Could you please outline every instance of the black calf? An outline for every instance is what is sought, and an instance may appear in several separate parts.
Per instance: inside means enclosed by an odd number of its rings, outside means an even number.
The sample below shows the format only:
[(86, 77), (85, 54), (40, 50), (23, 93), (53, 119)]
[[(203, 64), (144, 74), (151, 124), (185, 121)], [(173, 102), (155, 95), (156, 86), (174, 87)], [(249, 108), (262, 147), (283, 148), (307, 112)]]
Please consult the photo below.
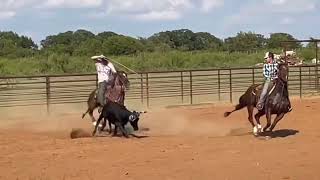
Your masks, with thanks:
[(103, 108), (98, 120), (95, 126), (95, 128), (92, 134), (93, 136), (95, 135), (101, 120), (104, 118), (105, 124), (107, 119), (108, 120), (110, 126), (110, 122), (111, 123), (115, 125), (114, 135), (118, 134), (117, 133), (117, 128), (120, 128), (121, 131), (124, 136), (128, 138), (128, 134), (124, 127), (129, 121), (131, 125), (135, 131), (139, 130), (138, 124), (139, 118), (141, 113), (135, 111), (131, 112), (124, 106), (114, 102), (109, 101)]

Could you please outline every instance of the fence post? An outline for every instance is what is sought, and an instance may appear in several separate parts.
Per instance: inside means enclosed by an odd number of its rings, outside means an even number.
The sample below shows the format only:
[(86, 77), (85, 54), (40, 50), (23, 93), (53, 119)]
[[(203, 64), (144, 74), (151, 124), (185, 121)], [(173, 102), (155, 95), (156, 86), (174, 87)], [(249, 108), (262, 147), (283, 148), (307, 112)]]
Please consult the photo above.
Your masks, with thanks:
[(220, 74), (220, 69), (218, 69), (218, 97), (220, 102), (221, 100), (221, 80), (220, 77), (221, 79)]
[(144, 104), (144, 94), (143, 96), (144, 92), (143, 79), (143, 75), (141, 72), (140, 76), (141, 80), (140, 83), (141, 92), (140, 90), (141, 96), (141, 103)]
[(181, 92), (182, 104), (184, 101), (184, 89), (183, 84), (184, 86), (183, 77), (183, 73), (181, 70), (180, 74), (181, 80)]
[(98, 74), (95, 75), (96, 79), (96, 88), (98, 88)]
[(50, 77), (48, 76), (46, 76), (46, 97), (47, 109), (47, 113), (50, 114)]
[(146, 82), (147, 96), (147, 107), (149, 107), (149, 76), (147, 72), (146, 75)]
[(233, 102), (233, 98), (232, 87), (232, 72), (230, 68), (229, 70), (229, 78), (230, 92), (230, 102), (232, 103)]
[(319, 83), (318, 68), (318, 59), (319, 61), (318, 56), (318, 41), (315, 42), (316, 54), (316, 88), (317, 90), (315, 91), (319, 92)]
[(299, 86), (300, 90), (300, 100), (302, 97), (302, 78), (301, 65), (299, 68), (299, 74), (300, 88)]
[(256, 69), (252, 68), (252, 81), (254, 85), (255, 83), (255, 70)]
[(192, 77), (192, 71), (189, 71), (190, 81), (190, 101), (192, 105), (193, 103), (193, 91), (192, 86), (193, 88)]
[(311, 82), (311, 68), (309, 66), (309, 72), (308, 77), (309, 81), (308, 85), (309, 83), (309, 88), (311, 88), (312, 87)]

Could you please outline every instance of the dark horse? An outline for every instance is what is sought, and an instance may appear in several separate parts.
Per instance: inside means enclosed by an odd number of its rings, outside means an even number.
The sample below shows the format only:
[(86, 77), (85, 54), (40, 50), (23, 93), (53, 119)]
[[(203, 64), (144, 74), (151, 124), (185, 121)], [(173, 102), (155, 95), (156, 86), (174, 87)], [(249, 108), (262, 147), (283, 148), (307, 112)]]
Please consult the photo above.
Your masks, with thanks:
[[(259, 99), (262, 89), (262, 85), (251, 85), (244, 94), (240, 97), (239, 102), (235, 107), (235, 109), (231, 112), (225, 112), (224, 116), (227, 117), (232, 113), (241, 109), (247, 106), (248, 114), (248, 119), (252, 126), (254, 134), (257, 135), (258, 132), (263, 132), (268, 130), (272, 131), (275, 127), (278, 122), (283, 118), (285, 114), (289, 112), (289, 107), (290, 103), (288, 95), (289, 95), (288, 90), (288, 63), (280, 63), (278, 66), (279, 71), (278, 78), (273, 81), (272, 87), (267, 96), (266, 100), (264, 104), (264, 108), (256, 114), (255, 113), (255, 117), (257, 124), (257, 128), (253, 121), (253, 111)], [(260, 117), (266, 114), (267, 121), (267, 125), (262, 129), (260, 122)], [(276, 117), (271, 125), (271, 115), (276, 113)]]
[[(107, 86), (106, 98), (109, 102), (110, 101), (116, 102), (122, 105), (124, 105), (125, 94), (125, 90), (129, 88), (130, 83), (129, 81), (126, 73), (122, 71), (118, 71), (118, 72), (114, 74), (114, 76), (113, 80), (111, 84)], [(102, 106), (97, 101), (97, 89), (96, 89), (91, 92), (87, 101), (88, 108), (86, 112), (82, 114), (83, 119), (88, 112), (94, 124), (96, 121), (93, 115), (93, 111), (97, 108)]]

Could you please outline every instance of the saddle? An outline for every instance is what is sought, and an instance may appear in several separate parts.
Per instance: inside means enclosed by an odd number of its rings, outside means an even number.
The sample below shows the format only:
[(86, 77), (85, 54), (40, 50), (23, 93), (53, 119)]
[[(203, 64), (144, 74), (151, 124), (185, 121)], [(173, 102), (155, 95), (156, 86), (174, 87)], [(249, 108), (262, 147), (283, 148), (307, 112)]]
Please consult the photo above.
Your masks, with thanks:
[(123, 86), (119, 86), (115, 85), (113, 86), (109, 85), (111, 86), (107, 86), (106, 97), (109, 100), (113, 102), (116, 102), (120, 104), (124, 104), (123, 100), (124, 92), (124, 88)]
[[(110, 101), (118, 103), (122, 105), (124, 104), (124, 97), (125, 93), (124, 92), (124, 88), (123, 86), (113, 85), (107, 85), (107, 89), (105, 93), (105, 98), (106, 96), (107, 101)], [(98, 89), (97, 91), (96, 89), (94, 98), (97, 99), (98, 95)]]
[[(263, 84), (258, 84), (260, 85), (255, 86), (252, 92), (252, 94), (256, 95), (259, 99), (260, 96), (263, 88)], [(274, 91), (276, 83), (274, 82), (276, 81), (271, 81), (270, 86), (268, 88), (267, 95), (269, 95)]]

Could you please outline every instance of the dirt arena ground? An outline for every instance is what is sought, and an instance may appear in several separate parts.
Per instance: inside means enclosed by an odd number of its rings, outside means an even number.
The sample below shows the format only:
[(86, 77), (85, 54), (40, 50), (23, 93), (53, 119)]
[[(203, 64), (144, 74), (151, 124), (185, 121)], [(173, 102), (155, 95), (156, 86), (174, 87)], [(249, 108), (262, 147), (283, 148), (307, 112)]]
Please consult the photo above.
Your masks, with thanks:
[(184, 180), (193, 179), (210, 180), (214, 179), (225, 180), (277, 179), (304, 180), (320, 180), (320, 158), (319, 154), (320, 144), (320, 122), (319, 117), (320, 99), (293, 100), (294, 110), (279, 123), (272, 139), (255, 138), (250, 134), (251, 128), (247, 119), (247, 113), (245, 109), (235, 113), (228, 118), (223, 117), (224, 111), (232, 109), (232, 105), (209, 105), (163, 109), (153, 109), (141, 118), (140, 127), (150, 129), (137, 133), (148, 137), (126, 139), (118, 137), (106, 137), (70, 139), (71, 128), (82, 128), (91, 133), (91, 127), (89, 117), (84, 120), (80, 118), (82, 111), (73, 111), (57, 117), (52, 116), (45, 118), (34, 116), (26, 116), (18, 118), (8, 118), (6, 122), (1, 117), (0, 128), (0, 179), (43, 180), (72, 179), (135, 179), (170, 180), (179, 179)]

